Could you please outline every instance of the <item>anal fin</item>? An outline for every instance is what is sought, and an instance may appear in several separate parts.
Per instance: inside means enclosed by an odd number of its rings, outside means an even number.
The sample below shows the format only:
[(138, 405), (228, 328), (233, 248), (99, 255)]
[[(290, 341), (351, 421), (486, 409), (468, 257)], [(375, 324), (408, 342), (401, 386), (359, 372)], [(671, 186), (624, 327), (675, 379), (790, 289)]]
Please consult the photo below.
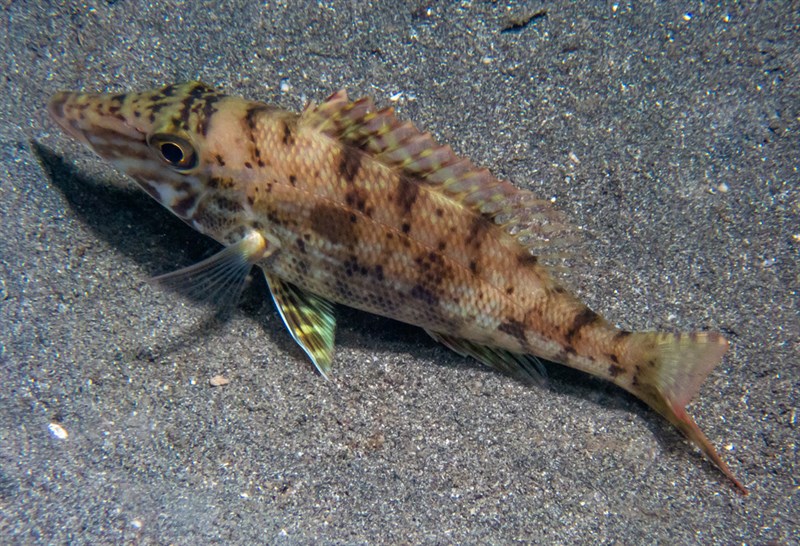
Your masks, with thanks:
[(464, 339), (432, 331), (425, 330), (432, 338), (462, 356), (469, 356), (490, 367), (519, 379), (538, 383), (542, 383), (546, 377), (545, 368), (535, 356), (526, 354), (515, 353), (502, 349), (480, 344)]
[(283, 321), (293, 338), (307, 354), (321, 375), (327, 379), (330, 371), (333, 356), (335, 327), (336, 323), (333, 306), (329, 301), (315, 294), (303, 290), (275, 276), (265, 272), (265, 277), (274, 301)]

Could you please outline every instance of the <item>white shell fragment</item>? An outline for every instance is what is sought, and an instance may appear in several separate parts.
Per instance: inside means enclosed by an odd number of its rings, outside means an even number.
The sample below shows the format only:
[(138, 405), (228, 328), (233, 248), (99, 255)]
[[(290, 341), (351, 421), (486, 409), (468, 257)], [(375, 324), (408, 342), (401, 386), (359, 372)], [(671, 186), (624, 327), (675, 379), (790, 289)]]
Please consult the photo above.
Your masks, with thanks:
[(60, 440), (66, 440), (68, 437), (68, 431), (59, 424), (54, 422), (49, 424), (48, 428), (51, 434), (56, 438)]

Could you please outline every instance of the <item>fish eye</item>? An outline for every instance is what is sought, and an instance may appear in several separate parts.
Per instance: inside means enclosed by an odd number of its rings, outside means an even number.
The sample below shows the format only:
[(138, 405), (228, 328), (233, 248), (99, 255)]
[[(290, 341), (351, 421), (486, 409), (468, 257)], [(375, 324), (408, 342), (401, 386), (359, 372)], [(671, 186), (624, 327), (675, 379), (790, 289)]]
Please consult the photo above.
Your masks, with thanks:
[(197, 155), (195, 150), (189, 141), (179, 136), (168, 134), (154, 134), (148, 140), (149, 146), (157, 150), (162, 160), (172, 167), (178, 170), (189, 170), (196, 166), (197, 162)]

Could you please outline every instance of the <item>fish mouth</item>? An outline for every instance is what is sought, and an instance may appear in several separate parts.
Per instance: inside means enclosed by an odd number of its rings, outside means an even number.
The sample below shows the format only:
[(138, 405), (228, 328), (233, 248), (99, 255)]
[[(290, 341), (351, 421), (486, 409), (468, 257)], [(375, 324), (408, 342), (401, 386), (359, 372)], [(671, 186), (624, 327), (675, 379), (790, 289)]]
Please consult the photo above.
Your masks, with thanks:
[(63, 131), (92, 149), (96, 149), (99, 142), (112, 140), (142, 143), (146, 140), (146, 134), (132, 125), (120, 111), (120, 98), (112, 95), (98, 94), (88, 94), (75, 92), (64, 91), (56, 93), (52, 96), (47, 106), (50, 117), (60, 126)]

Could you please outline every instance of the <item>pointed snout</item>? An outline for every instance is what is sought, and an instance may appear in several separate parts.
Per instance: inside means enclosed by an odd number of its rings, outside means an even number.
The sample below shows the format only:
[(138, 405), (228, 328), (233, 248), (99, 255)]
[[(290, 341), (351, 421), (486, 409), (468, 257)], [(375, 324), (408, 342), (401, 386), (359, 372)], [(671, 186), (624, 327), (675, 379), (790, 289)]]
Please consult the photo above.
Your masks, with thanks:
[(52, 96), (47, 106), (47, 109), (50, 116), (66, 133), (88, 145), (83, 131), (75, 121), (76, 117), (73, 110), (73, 106), (78, 93), (73, 92), (61, 91)]
[(92, 142), (94, 136), (104, 135), (107, 139), (112, 134), (127, 140), (144, 141), (144, 135), (129, 122), (123, 111), (125, 95), (89, 94), (76, 92), (62, 91), (53, 95), (48, 104), (47, 109), (51, 117), (66, 133), (91, 147), (96, 143)]
[(47, 107), (49, 115), (55, 120), (58, 121), (64, 118), (64, 106), (70, 99), (74, 93), (62, 91), (55, 94), (51, 97)]

